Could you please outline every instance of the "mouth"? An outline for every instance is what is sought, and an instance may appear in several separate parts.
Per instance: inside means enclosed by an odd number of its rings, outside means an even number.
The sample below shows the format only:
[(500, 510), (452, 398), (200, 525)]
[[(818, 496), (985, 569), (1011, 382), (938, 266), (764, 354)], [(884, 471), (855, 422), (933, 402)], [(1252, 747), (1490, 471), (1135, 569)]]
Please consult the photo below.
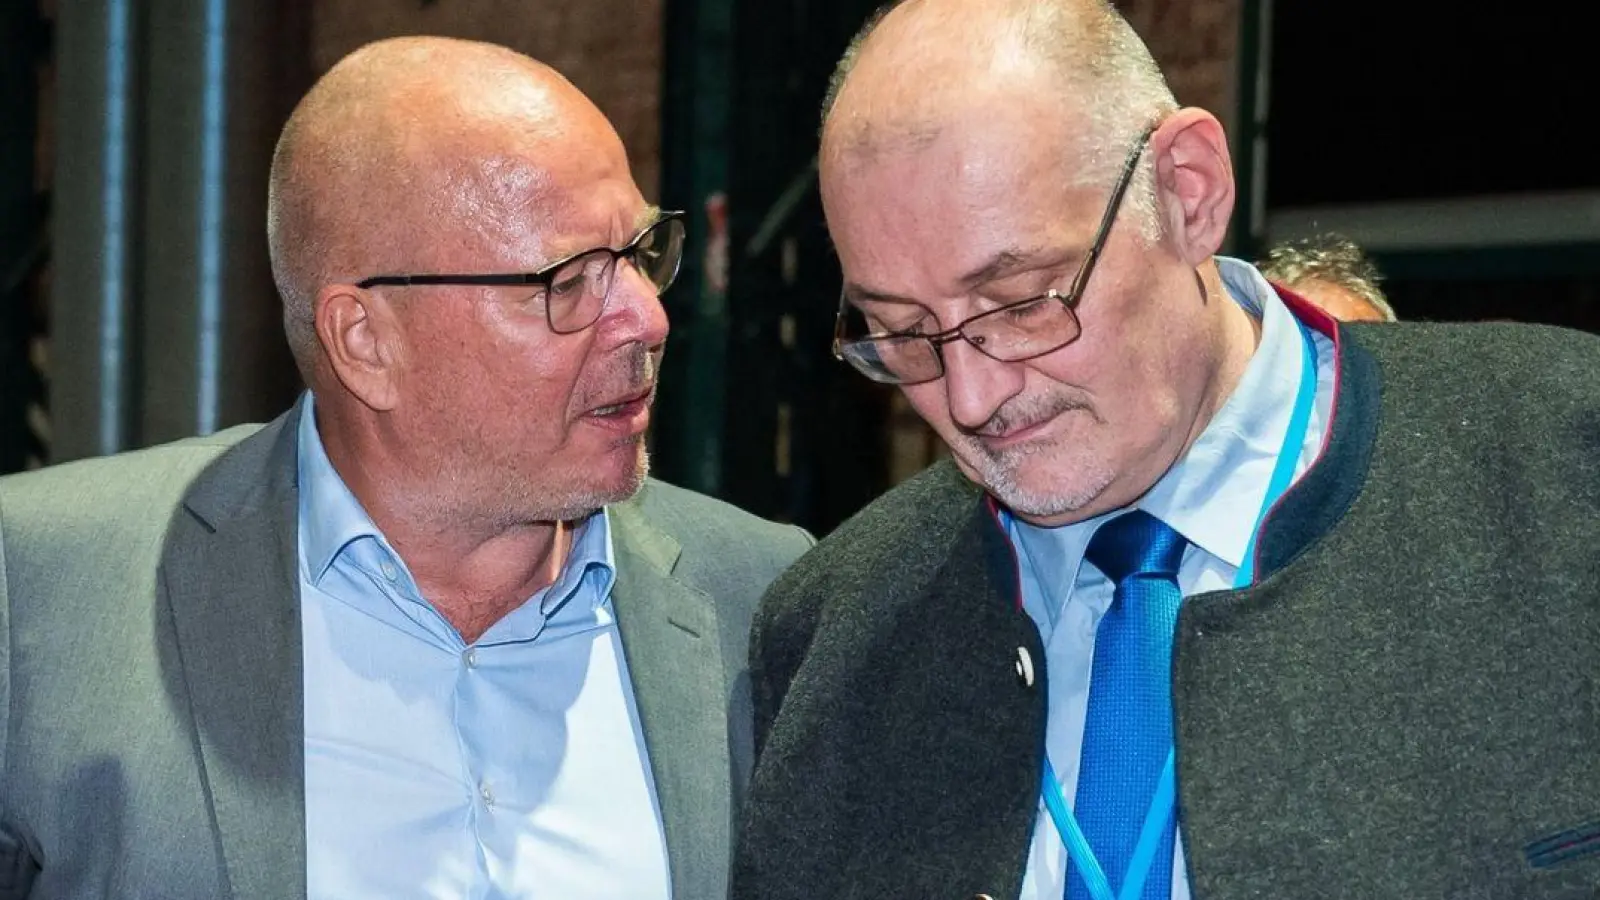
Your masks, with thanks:
[(974, 437), (987, 449), (992, 453), (1000, 453), (1045, 437), (1063, 416), (1086, 409), (1080, 405), (1073, 405), (1053, 411), (1049, 415), (1030, 421), (1019, 423), (1002, 423), (999, 428), (982, 429), (974, 433)]
[(641, 391), (608, 404), (591, 409), (586, 415), (590, 417), (602, 418), (610, 416), (622, 415), (636, 410), (642, 406), (648, 406), (653, 396), (656, 387), (652, 384)]
[(656, 386), (652, 384), (641, 391), (590, 409), (583, 415), (583, 421), (609, 429), (625, 432), (630, 436), (642, 433), (648, 426), (650, 409)]
[(982, 444), (992, 452), (1001, 452), (1038, 437), (1053, 420), (1053, 417), (1036, 423), (1010, 428), (1003, 432), (979, 432), (975, 436)]

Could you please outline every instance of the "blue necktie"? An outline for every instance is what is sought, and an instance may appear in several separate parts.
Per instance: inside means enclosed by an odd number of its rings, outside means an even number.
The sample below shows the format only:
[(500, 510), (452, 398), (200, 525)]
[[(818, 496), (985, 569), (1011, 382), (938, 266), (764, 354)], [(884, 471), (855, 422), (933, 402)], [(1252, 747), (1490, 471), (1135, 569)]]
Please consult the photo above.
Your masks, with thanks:
[[(1147, 512), (1133, 511), (1102, 524), (1090, 541), (1084, 557), (1115, 584), (1113, 602), (1097, 629), (1074, 815), (1114, 891), (1119, 891), (1173, 742), (1170, 686), (1172, 639), (1182, 595), (1176, 578), (1187, 541), (1177, 532)], [(1141, 900), (1170, 899), (1174, 829), (1169, 828), (1153, 859)], [(1068, 876), (1067, 900), (1087, 900), (1090, 895), (1075, 865)]]

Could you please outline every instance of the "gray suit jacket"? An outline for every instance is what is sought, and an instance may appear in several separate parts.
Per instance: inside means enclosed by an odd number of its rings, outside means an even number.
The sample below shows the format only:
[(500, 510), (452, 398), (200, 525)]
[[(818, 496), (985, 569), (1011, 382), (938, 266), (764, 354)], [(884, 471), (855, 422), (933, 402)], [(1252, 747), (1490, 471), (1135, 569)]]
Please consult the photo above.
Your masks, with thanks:
[[(297, 571), (296, 413), (263, 427), (245, 426), (206, 438), (0, 479), (0, 710), (0, 893), (1, 898), (301, 898), (306, 896), (301, 655)], [(751, 713), (745, 649), (751, 612), (764, 587), (811, 542), (805, 531), (756, 518), (717, 501), (652, 481), (634, 499), (611, 508), (618, 572), (613, 598), (663, 816), (676, 899), (709, 900), (725, 895), (731, 829), (752, 762)]]

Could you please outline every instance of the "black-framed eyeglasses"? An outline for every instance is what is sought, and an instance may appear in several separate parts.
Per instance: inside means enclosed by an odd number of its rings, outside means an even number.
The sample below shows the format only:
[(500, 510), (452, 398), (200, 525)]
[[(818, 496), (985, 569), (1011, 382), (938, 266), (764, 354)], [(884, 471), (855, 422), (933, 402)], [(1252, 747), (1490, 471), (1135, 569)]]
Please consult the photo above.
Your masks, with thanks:
[(946, 373), (941, 349), (949, 343), (962, 339), (989, 357), (1004, 362), (1018, 362), (1042, 356), (1065, 347), (1081, 335), (1081, 326), (1075, 310), (1107, 241), (1142, 154), (1156, 126), (1152, 126), (1142, 134), (1126, 160), (1101, 219), (1094, 241), (1066, 293), (1051, 288), (1043, 294), (1000, 306), (967, 318), (948, 330), (931, 334), (884, 332), (848, 337), (848, 321), (852, 308), (842, 290), (835, 325), (833, 354), (875, 382), (903, 385), (935, 381)]
[(681, 263), (685, 239), (684, 212), (662, 210), (657, 220), (621, 249), (604, 247), (578, 252), (531, 273), (390, 275), (370, 277), (355, 284), (362, 289), (384, 286), (526, 286), (536, 291), (527, 299), (543, 306), (550, 329), (557, 334), (571, 334), (592, 326), (603, 313), (613, 287), (618, 260), (625, 260), (646, 277), (659, 293), (668, 289), (676, 277)]

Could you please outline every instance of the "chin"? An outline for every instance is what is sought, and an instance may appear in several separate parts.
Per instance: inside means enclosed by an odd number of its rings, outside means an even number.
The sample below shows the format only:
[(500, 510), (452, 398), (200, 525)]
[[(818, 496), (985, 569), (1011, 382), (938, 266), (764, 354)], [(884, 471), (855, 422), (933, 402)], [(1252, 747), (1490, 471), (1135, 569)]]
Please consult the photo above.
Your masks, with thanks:
[(583, 519), (604, 507), (630, 499), (641, 489), (648, 473), (648, 458), (641, 445), (629, 456), (618, 454), (597, 459), (559, 493), (548, 493), (533, 503), (538, 512), (530, 517), (538, 521), (575, 521)]
[(619, 452), (614, 459), (605, 460), (609, 467), (614, 466), (614, 470), (606, 473), (608, 477), (592, 486), (592, 493), (595, 497), (604, 499), (597, 506), (624, 501), (634, 496), (642, 487), (649, 474), (650, 463), (648, 452), (642, 441), (628, 446), (625, 453)]
[(1053, 458), (1056, 454), (1035, 454), (1015, 461), (984, 459), (981, 465), (972, 470), (963, 462), (962, 469), (1003, 504), (1018, 515), (1031, 520), (1057, 520), (1072, 521), (1083, 516), (1076, 515), (1097, 502), (1113, 480), (1113, 475), (1105, 466), (1088, 461)]

